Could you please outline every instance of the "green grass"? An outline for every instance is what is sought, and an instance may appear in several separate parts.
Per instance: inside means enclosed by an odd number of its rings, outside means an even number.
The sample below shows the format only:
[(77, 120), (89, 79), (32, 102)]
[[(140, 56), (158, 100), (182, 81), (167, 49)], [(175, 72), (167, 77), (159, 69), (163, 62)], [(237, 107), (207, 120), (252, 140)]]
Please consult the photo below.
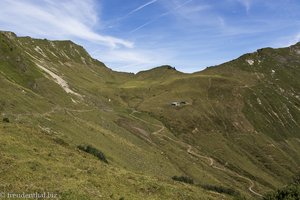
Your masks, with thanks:
[(103, 164), (93, 157), (81, 152), (70, 146), (55, 142), (54, 138), (50, 135), (46, 135), (38, 130), (25, 126), (14, 124), (1, 124), (0, 128), (1, 146), (1, 179), (0, 186), (3, 191), (25, 192), (48, 191), (58, 194), (63, 199), (97, 199), (101, 198), (108, 199), (113, 195), (114, 199), (122, 197), (126, 199), (160, 199), (161, 195), (166, 199), (186, 199), (187, 197), (193, 199), (204, 199), (211, 198), (212, 195), (198, 188), (175, 183), (170, 180), (141, 175), (115, 167)]
[[(15, 191), (37, 191), (50, 190), (59, 192), (63, 199), (114, 199), (206, 199), (231, 199), (233, 196), (212, 192), (207, 189), (173, 181), (171, 177), (181, 175), (185, 177), (191, 177), (196, 185), (222, 186), (222, 188), (231, 188), (247, 198), (258, 198), (249, 189), (250, 183), (245, 177), (254, 181), (253, 191), (263, 194), (283, 185), (296, 173), (300, 164), (299, 131), (300, 118), (299, 87), (299, 55), (295, 52), (299, 47), (295, 46), (290, 49), (266, 49), (250, 54), (245, 55), (233, 61), (192, 74), (184, 74), (168, 66), (164, 66), (135, 74), (115, 72), (109, 69), (102, 63), (91, 58), (83, 48), (69, 41), (52, 41), (27, 38), (8, 38), (6, 33), (1, 33), (0, 60), (0, 113), (9, 119), (10, 123), (0, 122), (0, 141), (2, 177), (1, 184)], [(57, 84), (34, 64), (35, 61), (67, 81), (71, 89), (82, 95), (83, 98), (68, 94)], [(77, 149), (80, 144), (87, 144), (102, 151), (110, 165), (103, 164), (95, 157)], [(187, 105), (176, 107), (170, 105), (174, 101), (186, 101)], [(255, 64), (251, 67), (245, 59), (255, 59)], [(196, 154), (201, 156), (191, 155), (188, 151), (190, 145)], [(215, 161), (211, 167), (209, 157)]]

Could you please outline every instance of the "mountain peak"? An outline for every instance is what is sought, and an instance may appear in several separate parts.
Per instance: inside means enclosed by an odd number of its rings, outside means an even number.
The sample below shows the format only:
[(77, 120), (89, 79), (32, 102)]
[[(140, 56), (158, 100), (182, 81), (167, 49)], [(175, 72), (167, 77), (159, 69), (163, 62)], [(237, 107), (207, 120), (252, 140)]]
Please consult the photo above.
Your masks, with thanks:
[(136, 74), (152, 73), (163, 72), (161, 71), (168, 72), (178, 72), (175, 67), (173, 67), (169, 65), (160, 65), (162, 66), (155, 67), (148, 70), (141, 71)]
[(10, 31), (0, 31), (0, 33), (4, 35), (10, 39), (18, 38), (16, 37), (18, 36), (14, 33)]

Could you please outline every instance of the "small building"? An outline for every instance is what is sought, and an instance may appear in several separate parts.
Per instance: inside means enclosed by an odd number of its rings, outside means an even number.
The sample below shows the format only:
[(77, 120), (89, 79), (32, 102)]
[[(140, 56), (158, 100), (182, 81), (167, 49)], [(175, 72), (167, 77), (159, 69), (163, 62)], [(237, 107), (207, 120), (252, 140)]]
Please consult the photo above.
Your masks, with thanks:
[(180, 102), (172, 102), (171, 105), (174, 106), (180, 106)]
[(177, 106), (185, 105), (188, 103), (184, 101), (177, 101), (179, 102), (175, 101), (177, 102), (171, 102), (171, 105), (174, 106), (179, 107)]

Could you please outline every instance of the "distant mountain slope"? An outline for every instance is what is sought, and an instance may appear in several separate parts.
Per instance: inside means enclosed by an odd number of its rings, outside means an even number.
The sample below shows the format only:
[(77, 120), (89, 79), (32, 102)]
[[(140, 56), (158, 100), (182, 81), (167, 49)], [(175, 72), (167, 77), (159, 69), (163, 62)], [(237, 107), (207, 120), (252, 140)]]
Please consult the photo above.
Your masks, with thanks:
[[(0, 112), (4, 121), (0, 123), (1, 178), (0, 186), (14, 190), (42, 191), (48, 189), (59, 192), (65, 199), (97, 199), (101, 196), (105, 199), (193, 199), (231, 199), (236, 196), (244, 196), (248, 198), (258, 198), (267, 192), (287, 183), (291, 177), (300, 170), (300, 82), (300, 44), (280, 49), (262, 49), (219, 66), (210, 67), (203, 71), (191, 74), (182, 73), (169, 66), (163, 66), (134, 74), (116, 72), (108, 68), (101, 62), (94, 59), (81, 47), (70, 41), (53, 41), (19, 37), (10, 32), (0, 32)], [(103, 152), (109, 164), (103, 164), (94, 157), (78, 149), (78, 145), (90, 145)], [(192, 177), (194, 185), (177, 182), (171, 179), (176, 175), (180, 180), (190, 180), (181, 177)], [(70, 182), (63, 187), (59, 187), (65, 178)]]

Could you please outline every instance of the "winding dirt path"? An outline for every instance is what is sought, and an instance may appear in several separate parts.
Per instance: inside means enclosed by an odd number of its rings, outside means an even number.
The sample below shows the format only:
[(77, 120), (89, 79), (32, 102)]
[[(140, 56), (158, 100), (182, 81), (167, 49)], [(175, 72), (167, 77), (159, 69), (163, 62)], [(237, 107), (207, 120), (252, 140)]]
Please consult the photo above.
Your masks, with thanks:
[(222, 168), (215, 165), (215, 161), (213, 158), (203, 155), (194, 152), (192, 146), (184, 142), (177, 140), (173, 140), (175, 139), (168, 137), (170, 136), (162, 135), (161, 133), (165, 128), (163, 125), (155, 124), (149, 122), (138, 117), (134, 116), (134, 113), (138, 113), (139, 112), (135, 110), (130, 114), (128, 114), (132, 117), (143, 122), (159, 128), (160, 129), (152, 133), (153, 135), (157, 135), (168, 139), (172, 141), (181, 145), (182, 146), (187, 147), (187, 153), (196, 157), (201, 158), (208, 160), (208, 165), (213, 168), (224, 172), (230, 173), (236, 176), (249, 182), (249, 185), (248, 190), (253, 194), (257, 196), (262, 197), (263, 195), (255, 191), (254, 190), (255, 183), (251, 179), (241, 175), (236, 172), (229, 169), (223, 166), (222, 167)]
[(192, 151), (192, 147), (193, 146), (189, 145), (188, 146), (187, 152), (192, 155), (198, 157), (206, 159), (209, 161), (209, 166), (214, 167), (214, 160), (212, 158), (198, 154)]
[(23, 113), (15, 114), (11, 113), (10, 115), (16, 116), (17, 120), (21, 117), (24, 116), (40, 117), (44, 117), (49, 116), (54, 113), (60, 111), (66, 111), (82, 113), (86, 112), (90, 112), (96, 109), (70, 109), (65, 107), (55, 106), (51, 108), (52, 109), (43, 113)]
[(249, 184), (248, 190), (252, 193), (258, 196), (262, 197), (263, 195), (253, 190), (253, 189), (255, 185), (254, 181), (253, 181), (249, 178), (246, 177), (239, 174), (238, 173), (226, 168), (225, 167), (221, 168), (215, 165), (214, 162), (215, 162), (213, 158), (201, 155), (198, 154), (192, 151), (192, 147), (193, 146), (189, 145), (188, 146), (187, 152), (192, 155), (197, 157), (204, 158), (208, 160), (209, 160), (210, 164), (209, 164), (212, 168), (233, 174), (238, 177), (243, 179), (249, 182), (250, 186)]
[[(193, 150), (192, 146), (186, 143), (179, 140), (176, 140), (166, 135), (162, 135), (161, 132), (165, 130), (165, 127), (162, 125), (152, 123), (138, 117), (133, 114), (139, 112), (134, 110), (129, 115), (134, 118), (138, 120), (148, 124), (159, 128), (158, 130), (151, 133), (152, 135), (156, 135), (160, 137), (166, 138), (176, 143), (181, 145), (181, 146), (186, 148), (187, 153), (196, 157), (205, 159), (208, 161), (208, 165), (213, 168), (217, 170), (223, 171), (234, 175), (249, 182), (250, 185), (249, 185), (248, 189), (251, 193), (256, 195), (260, 197), (264, 196), (263, 195), (255, 191), (254, 190), (255, 183), (251, 179), (241, 175), (236, 172), (224, 167), (224, 165), (222, 168), (215, 165), (215, 161), (213, 158), (203, 155), (199, 154), (194, 151)], [(18, 117), (23, 116), (30, 116), (43, 117), (48, 116), (58, 111), (62, 111), (63, 110), (73, 112), (80, 112), (80, 113), (93, 111), (95, 109), (77, 109), (79, 110), (66, 108), (56, 106), (51, 109), (51, 110), (44, 113), (34, 113), (18, 114), (14, 114)]]

